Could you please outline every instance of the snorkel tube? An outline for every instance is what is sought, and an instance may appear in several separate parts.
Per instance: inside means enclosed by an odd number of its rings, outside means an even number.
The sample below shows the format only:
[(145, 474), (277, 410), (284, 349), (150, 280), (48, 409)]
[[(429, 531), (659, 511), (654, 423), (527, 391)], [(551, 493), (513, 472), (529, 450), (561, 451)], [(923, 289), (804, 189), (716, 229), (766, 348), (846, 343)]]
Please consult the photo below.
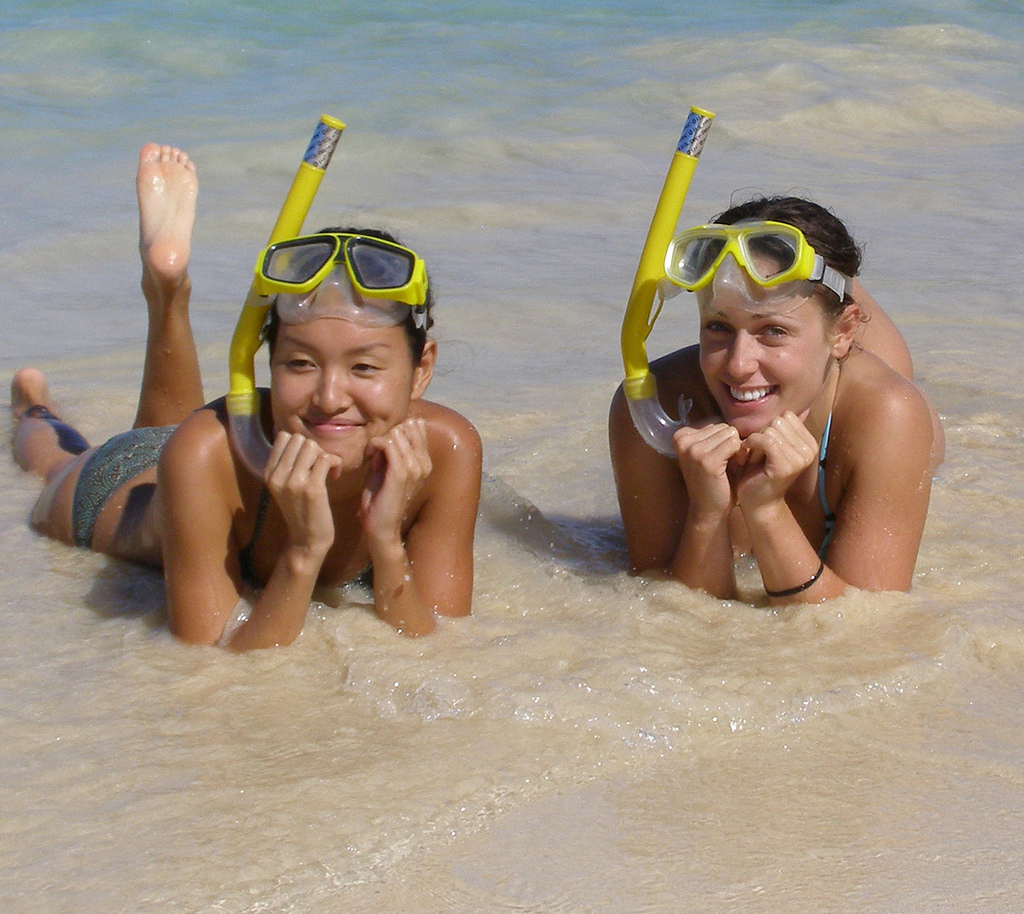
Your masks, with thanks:
[(625, 373), (623, 389), (634, 425), (646, 443), (664, 456), (674, 456), (673, 433), (686, 423), (690, 402), (680, 399), (680, 421), (672, 420), (665, 412), (658, 399), (656, 378), (650, 373), (645, 344), (660, 310), (650, 316), (658, 285), (665, 275), (665, 257), (679, 218), (687, 191), (714, 117), (713, 113), (693, 107), (688, 116), (655, 210), (638, 266), (621, 329), (621, 347)]
[[(254, 357), (262, 342), (261, 333), (267, 313), (274, 299), (258, 294), (254, 281), (250, 287), (233, 335), (229, 355), (230, 388), (226, 401), (231, 437), (237, 453), (247, 468), (257, 476), (261, 476), (271, 448), (262, 426), (260, 397), (255, 386)], [(314, 132), (269, 238), (268, 245), (298, 235), (345, 125), (341, 122), (324, 114)]]

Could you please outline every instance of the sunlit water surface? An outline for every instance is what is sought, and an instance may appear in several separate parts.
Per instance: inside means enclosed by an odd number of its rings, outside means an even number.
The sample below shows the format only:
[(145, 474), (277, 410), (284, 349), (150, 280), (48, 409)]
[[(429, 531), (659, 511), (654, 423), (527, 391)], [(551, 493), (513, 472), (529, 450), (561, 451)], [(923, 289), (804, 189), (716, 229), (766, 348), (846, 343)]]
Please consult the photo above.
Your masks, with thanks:
[[(999, 4), (862, 5), (793, 3), (773, 22), (753, 3), (729, 16), (626, 3), (507, 8), (445, 3), (397, 17), (355, 3), (343, 24), (332, 4), (286, 15), (276, 4), (160, 3), (148, 18), (114, 6), (36, 2), (0, 14), (2, 195), (0, 247), (6, 332), (0, 340), (0, 367), (43, 366), (64, 414), (96, 441), (129, 425), (134, 411), (145, 325), (138, 285), (133, 179), (137, 147), (151, 138), (184, 145), (197, 161), (202, 185), (193, 261), (194, 315), (209, 396), (224, 392), (228, 340), (249, 274), (318, 115), (328, 111), (350, 123), (309, 221), (386, 224), (425, 255), (437, 290), (441, 363), (430, 394), (471, 417), (484, 438), (486, 482), (480, 516), (473, 615), (418, 641), (403, 640), (372, 617), (358, 591), (316, 608), (294, 647), (239, 657), (177, 644), (165, 630), (160, 576), (37, 539), (24, 523), (39, 487), (9, 461), (0, 462), (3, 617), (0, 641), (0, 907), (9, 912), (624, 912), (1017, 911), (1024, 882), (1024, 676), (1020, 345), (1022, 337), (1021, 27)], [(866, 247), (864, 281), (906, 331), (922, 385), (942, 414), (949, 439), (910, 595), (850, 595), (824, 605), (773, 611), (627, 577), (604, 435), (607, 403), (621, 375), (617, 330), (650, 215), (689, 104), (719, 113), (682, 218), (698, 223), (753, 190), (798, 190), (834, 207)], [(693, 307), (681, 296), (661, 319), (648, 347), (654, 355), (695, 339)]]

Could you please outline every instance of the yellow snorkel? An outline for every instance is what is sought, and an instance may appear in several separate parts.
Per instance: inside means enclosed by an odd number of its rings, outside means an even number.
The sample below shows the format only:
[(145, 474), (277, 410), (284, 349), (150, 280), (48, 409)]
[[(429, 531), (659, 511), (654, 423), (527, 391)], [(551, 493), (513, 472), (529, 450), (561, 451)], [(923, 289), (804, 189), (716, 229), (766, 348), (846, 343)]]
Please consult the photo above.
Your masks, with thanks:
[[(260, 334), (273, 299), (259, 295), (254, 284), (250, 288), (233, 334), (229, 357), (230, 390), (226, 398), (226, 403), (232, 440), (240, 458), (255, 475), (261, 475), (270, 451), (270, 445), (262, 428), (260, 398), (255, 386), (255, 372), (254, 357), (262, 342)], [(298, 236), (345, 125), (336, 119), (323, 115), (314, 132), (269, 238), (268, 244)]]
[(687, 191), (714, 117), (713, 113), (693, 107), (688, 116), (655, 210), (638, 266), (621, 329), (621, 347), (625, 372), (623, 388), (634, 424), (646, 443), (660, 453), (670, 456), (674, 454), (673, 433), (685, 424), (688, 403), (680, 403), (680, 420), (672, 420), (665, 412), (658, 399), (656, 379), (650, 372), (645, 344), (660, 310), (650, 315), (659, 283), (665, 276), (665, 257), (679, 218)]

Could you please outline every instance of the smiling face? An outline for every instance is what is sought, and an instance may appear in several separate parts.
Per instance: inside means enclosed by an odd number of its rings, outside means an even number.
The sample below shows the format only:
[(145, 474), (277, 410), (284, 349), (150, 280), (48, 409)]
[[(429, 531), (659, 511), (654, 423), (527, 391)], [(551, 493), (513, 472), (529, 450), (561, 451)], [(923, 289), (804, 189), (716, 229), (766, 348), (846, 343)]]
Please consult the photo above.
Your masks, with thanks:
[(336, 318), (320, 318), (302, 324), (279, 324), (271, 360), (271, 404), (275, 430), (301, 434), (316, 441), (324, 450), (343, 458), (342, 470), (358, 469), (365, 463), (367, 447), (373, 438), (384, 434), (406, 418), (411, 400), (421, 397), (432, 375), (436, 347), (429, 341), (420, 362), (414, 365), (406, 330), (401, 326), (367, 327)]
[(761, 429), (786, 410), (791, 410), (803, 419), (826, 388), (832, 363), (848, 353), (854, 324), (842, 318), (838, 323), (826, 318), (816, 297), (766, 303), (763, 308), (752, 310), (751, 297), (757, 288), (743, 292), (727, 286), (713, 291), (711, 287), (698, 293), (700, 316), (700, 363), (703, 374), (724, 421), (736, 428), (743, 438)]

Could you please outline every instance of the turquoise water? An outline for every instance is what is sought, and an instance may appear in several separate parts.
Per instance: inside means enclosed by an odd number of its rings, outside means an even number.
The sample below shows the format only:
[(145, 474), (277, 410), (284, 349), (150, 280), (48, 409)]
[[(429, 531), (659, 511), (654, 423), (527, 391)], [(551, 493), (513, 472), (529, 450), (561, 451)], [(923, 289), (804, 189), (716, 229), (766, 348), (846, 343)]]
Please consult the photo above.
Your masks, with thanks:
[[(439, 370), (430, 394), (467, 414), (482, 432), (488, 481), (481, 515), (473, 616), (415, 644), (395, 638), (360, 610), (318, 608), (293, 649), (241, 659), (179, 646), (165, 633), (158, 577), (36, 540), (24, 523), (38, 487), (7, 461), (2, 464), (0, 615), (0, 907), (7, 911), (485, 911), (1016, 911), (1021, 891), (1024, 649), (1021, 343), (1024, 203), (1018, 165), (1024, 138), (1024, 16), (1016, 3), (361, 3), (199, 2), (12, 2), (0, 14), (0, 263), (5, 333), (0, 336), (0, 370), (40, 364), (64, 412), (97, 441), (131, 422), (146, 329), (138, 287), (134, 177), (137, 149), (150, 139), (186, 147), (197, 163), (201, 186), (192, 265), (193, 313), (209, 397), (225, 390), (227, 344), (253, 265), (321, 112), (348, 123), (307, 225), (359, 221), (391, 227), (425, 256), (438, 296)], [(948, 439), (911, 595), (858, 596), (778, 616), (626, 577), (603, 427), (608, 401), (621, 376), (618, 327), (655, 200), (690, 104), (718, 113), (682, 217), (696, 223), (756, 190), (797, 190), (833, 207), (865, 246), (864, 282), (906, 332), (920, 382), (943, 416)], [(660, 319), (649, 349), (655, 354), (694, 339), (694, 319), (680, 296)]]

